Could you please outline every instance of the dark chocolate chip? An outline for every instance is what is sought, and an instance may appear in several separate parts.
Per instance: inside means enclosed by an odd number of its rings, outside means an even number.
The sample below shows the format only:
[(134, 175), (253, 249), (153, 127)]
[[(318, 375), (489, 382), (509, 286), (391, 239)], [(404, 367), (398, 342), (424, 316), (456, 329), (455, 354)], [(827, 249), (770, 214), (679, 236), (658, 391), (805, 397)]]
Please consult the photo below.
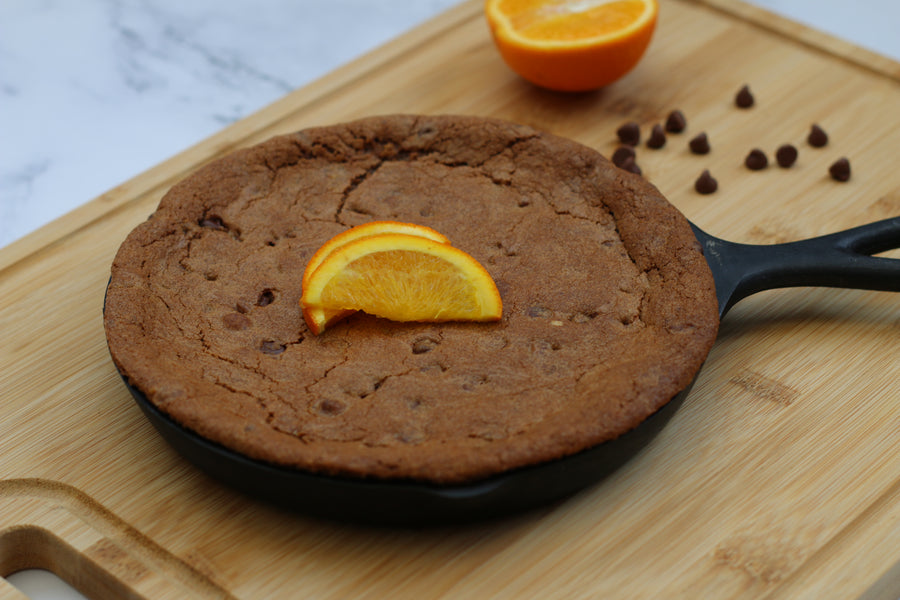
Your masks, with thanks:
[(695, 190), (701, 194), (710, 194), (715, 192), (718, 188), (717, 180), (713, 178), (708, 170), (704, 170), (695, 183)]
[(690, 151), (695, 154), (702, 155), (708, 154), (710, 151), (710, 146), (707, 135), (704, 131), (690, 140), (689, 145)]
[(666, 136), (663, 127), (659, 124), (655, 124), (651, 130), (651, 134), (647, 142), (647, 147), (654, 149), (662, 148), (666, 143)]
[(832, 164), (829, 169), (829, 173), (834, 180), (841, 182), (845, 182), (849, 180), (851, 175), (851, 167), (848, 159), (842, 157)]
[(735, 98), (735, 103), (738, 108), (749, 108), (753, 106), (755, 102), (754, 97), (751, 92), (748, 85), (744, 85), (737, 94)]
[(251, 323), (249, 318), (245, 315), (238, 312), (227, 313), (223, 318), (223, 322), (226, 328), (232, 330), (244, 330), (248, 328)]
[(624, 124), (618, 128), (616, 133), (622, 144), (633, 146), (637, 146), (640, 141), (640, 127), (638, 123), (632, 121)]
[(642, 175), (642, 171), (633, 158), (627, 158), (619, 168), (638, 175)]
[(551, 316), (552, 314), (550, 310), (543, 307), (537, 306), (530, 306), (526, 311), (527, 316), (534, 318), (545, 318)]
[(632, 146), (621, 146), (616, 149), (611, 158), (612, 162), (618, 167), (622, 167), (623, 163), (628, 159), (635, 160), (635, 152)]
[(673, 133), (682, 133), (686, 127), (686, 120), (681, 110), (673, 110), (668, 116), (665, 125), (665, 131)]
[(259, 295), (257, 301), (257, 306), (264, 307), (269, 305), (274, 302), (275, 296), (273, 290), (269, 289), (264, 289)]
[(424, 337), (416, 340), (411, 344), (412, 354), (423, 354), (431, 351), (438, 345), (438, 341), (428, 337)]
[(282, 353), (286, 350), (286, 346), (278, 342), (267, 340), (261, 343), (260, 347), (260, 351), (267, 354), (274, 355), (278, 355)]
[(745, 166), (751, 170), (764, 170), (768, 165), (768, 158), (762, 150), (758, 149), (752, 149), (745, 159)]
[(807, 140), (810, 146), (818, 148), (823, 147), (828, 144), (828, 135), (818, 124), (812, 124)]
[(789, 168), (796, 162), (798, 155), (798, 151), (795, 146), (788, 144), (784, 144), (777, 149), (776, 154), (776, 160), (778, 165), (783, 168)]
[(210, 217), (205, 217), (199, 220), (199, 225), (202, 227), (218, 230), (222, 230), (226, 229), (224, 222), (220, 217), (216, 216), (208, 216)]
[(332, 399), (324, 399), (319, 405), (319, 411), (323, 414), (331, 416), (342, 413), (346, 409), (346, 405), (340, 401)]

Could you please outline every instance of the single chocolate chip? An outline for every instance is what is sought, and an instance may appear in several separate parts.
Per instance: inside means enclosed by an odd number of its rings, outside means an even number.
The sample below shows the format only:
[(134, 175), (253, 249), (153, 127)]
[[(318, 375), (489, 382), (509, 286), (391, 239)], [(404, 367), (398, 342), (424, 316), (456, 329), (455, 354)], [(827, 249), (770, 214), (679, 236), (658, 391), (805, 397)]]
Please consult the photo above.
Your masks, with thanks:
[(673, 133), (681, 133), (686, 127), (686, 120), (681, 110), (673, 110), (668, 116), (665, 125), (665, 131)]
[(550, 316), (553, 314), (550, 310), (540, 306), (530, 306), (526, 311), (527, 316), (534, 318), (545, 318)]
[(748, 85), (744, 85), (737, 94), (735, 98), (735, 103), (738, 108), (749, 108), (753, 106), (755, 102), (754, 97), (751, 92)]
[(269, 305), (274, 302), (275, 296), (273, 290), (269, 289), (264, 289), (259, 295), (257, 301), (257, 306), (264, 307)]
[(847, 158), (841, 158), (830, 166), (829, 172), (832, 178), (833, 179), (840, 182), (845, 182), (849, 180), (851, 175), (851, 169), (849, 161)]
[(208, 216), (210, 217), (205, 217), (199, 220), (199, 225), (202, 227), (218, 230), (222, 230), (226, 229), (224, 222), (221, 217), (215, 216)]
[(640, 128), (638, 123), (632, 121), (624, 124), (618, 128), (616, 133), (622, 144), (633, 146), (637, 146), (640, 141)]
[(655, 149), (662, 148), (666, 142), (666, 136), (662, 126), (659, 124), (655, 124), (651, 130), (651, 134), (647, 142), (647, 147)]
[(412, 352), (414, 354), (423, 354), (429, 352), (435, 348), (436, 348), (439, 342), (431, 338), (423, 337), (414, 341), (411, 346)]
[(776, 154), (776, 160), (778, 165), (783, 168), (789, 168), (796, 162), (798, 155), (798, 150), (792, 144), (784, 144), (777, 149)]
[(765, 169), (768, 165), (768, 161), (767, 157), (763, 151), (759, 149), (753, 149), (747, 156), (745, 160), (745, 166), (751, 170), (760, 170)]
[(227, 313), (223, 318), (223, 323), (225, 327), (231, 330), (243, 330), (248, 328), (251, 323), (249, 318), (245, 315), (238, 312)]
[(818, 148), (823, 147), (828, 144), (828, 135), (818, 124), (812, 124), (807, 140), (810, 146)]
[(642, 175), (642, 171), (633, 158), (627, 158), (619, 168), (638, 175)]
[(278, 355), (282, 353), (286, 350), (286, 346), (278, 342), (267, 340), (261, 343), (260, 347), (260, 351), (267, 354), (274, 355)]
[(346, 409), (346, 405), (340, 401), (332, 399), (324, 399), (319, 405), (319, 411), (323, 414), (331, 416), (342, 413)]
[(635, 160), (635, 152), (632, 146), (621, 146), (616, 149), (612, 156), (611, 161), (618, 167), (622, 167), (622, 164), (628, 159)]
[(704, 155), (710, 153), (710, 146), (707, 134), (704, 131), (690, 140), (689, 147), (692, 153), (700, 155)]
[(717, 180), (713, 178), (708, 170), (704, 170), (695, 183), (695, 190), (701, 194), (709, 194), (713, 193), (717, 190), (718, 186)]

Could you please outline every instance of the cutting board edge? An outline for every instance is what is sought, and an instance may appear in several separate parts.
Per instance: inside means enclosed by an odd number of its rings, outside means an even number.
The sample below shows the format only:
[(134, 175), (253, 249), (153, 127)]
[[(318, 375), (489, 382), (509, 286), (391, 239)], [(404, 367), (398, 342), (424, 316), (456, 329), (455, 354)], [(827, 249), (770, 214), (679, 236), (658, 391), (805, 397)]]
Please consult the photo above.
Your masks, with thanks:
[(748, 23), (768, 32), (775, 34), (815, 50), (853, 64), (872, 73), (900, 82), (900, 62), (836, 36), (793, 20), (761, 7), (749, 3), (744, 0), (682, 0), (689, 3), (699, 4)]

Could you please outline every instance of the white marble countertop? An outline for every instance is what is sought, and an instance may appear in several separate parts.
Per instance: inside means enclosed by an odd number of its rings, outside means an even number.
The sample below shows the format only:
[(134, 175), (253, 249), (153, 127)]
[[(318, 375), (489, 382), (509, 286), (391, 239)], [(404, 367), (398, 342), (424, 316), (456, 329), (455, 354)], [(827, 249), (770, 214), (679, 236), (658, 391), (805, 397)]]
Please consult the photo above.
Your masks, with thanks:
[[(0, 247), (5, 246), (249, 114), (454, 5), (458, 0), (269, 0), (264, 3), (247, 0), (42, 0), (0, 0)], [(895, 0), (752, 0), (759, 5), (900, 61), (900, 38), (895, 31), (900, 19), (900, 4)], [(35, 599), (66, 599), (80, 596), (28, 572), (12, 578)]]

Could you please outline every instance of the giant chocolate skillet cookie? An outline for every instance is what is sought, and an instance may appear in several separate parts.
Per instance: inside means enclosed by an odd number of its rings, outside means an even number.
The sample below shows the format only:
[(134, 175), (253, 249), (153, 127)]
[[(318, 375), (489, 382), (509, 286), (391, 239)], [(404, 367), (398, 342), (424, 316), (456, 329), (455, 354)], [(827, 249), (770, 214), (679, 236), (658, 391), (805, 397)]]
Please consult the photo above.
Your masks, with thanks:
[[(343, 477), (458, 484), (567, 456), (617, 437), (637, 426), (690, 384), (715, 339), (719, 315), (712, 276), (688, 222), (648, 181), (613, 166), (595, 151), (577, 143), (510, 122), (472, 117), (399, 115), (372, 118), (280, 136), (212, 162), (169, 190), (152, 217), (129, 234), (113, 262), (105, 309), (105, 328), (113, 361), (127, 382), (175, 422), (207, 439), (249, 458), (309, 473)], [(500, 322), (398, 323), (358, 313), (316, 336), (307, 330), (299, 305), (304, 267), (316, 249), (338, 232), (372, 220), (394, 220), (431, 226), (482, 263), (496, 282), (505, 308)]]

